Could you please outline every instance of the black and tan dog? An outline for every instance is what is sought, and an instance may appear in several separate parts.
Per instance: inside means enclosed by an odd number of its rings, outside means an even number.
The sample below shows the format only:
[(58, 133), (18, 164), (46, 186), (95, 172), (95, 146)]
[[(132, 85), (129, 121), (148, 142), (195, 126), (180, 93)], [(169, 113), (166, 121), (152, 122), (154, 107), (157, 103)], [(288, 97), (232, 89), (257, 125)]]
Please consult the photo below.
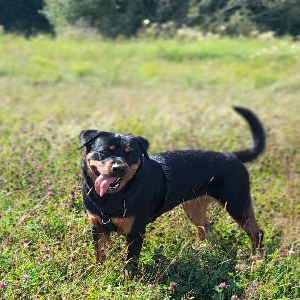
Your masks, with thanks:
[(85, 130), (80, 133), (80, 149), (86, 146), (86, 153), (82, 161), (83, 177), (83, 200), (85, 209), (92, 227), (92, 233), (95, 246), (96, 260), (99, 264), (105, 260), (105, 250), (108, 244), (110, 231), (115, 231), (125, 235), (128, 246), (127, 250), (126, 265), (130, 268), (138, 262), (143, 240), (146, 225), (162, 214), (181, 204), (190, 220), (197, 226), (199, 239), (203, 240), (209, 232), (209, 225), (206, 215), (207, 206), (213, 201), (220, 203), (247, 234), (250, 238), (254, 249), (260, 248), (263, 234), (256, 221), (250, 195), (249, 176), (243, 163), (252, 161), (263, 152), (265, 145), (265, 136), (263, 128), (256, 116), (251, 112), (244, 108), (235, 107), (235, 110), (245, 118), (251, 128), (253, 141), (251, 148), (245, 150), (227, 153), (198, 150), (169, 151), (148, 156), (147, 151), (149, 144), (145, 138), (129, 134), (121, 134), (91, 130)]

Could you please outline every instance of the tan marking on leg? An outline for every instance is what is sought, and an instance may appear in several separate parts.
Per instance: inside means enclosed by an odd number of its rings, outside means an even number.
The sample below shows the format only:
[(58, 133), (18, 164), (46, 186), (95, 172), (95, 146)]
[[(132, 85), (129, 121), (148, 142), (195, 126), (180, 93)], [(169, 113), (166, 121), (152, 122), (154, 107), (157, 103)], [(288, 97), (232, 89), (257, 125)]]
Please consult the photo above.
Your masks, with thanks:
[(125, 234), (125, 235), (130, 233), (134, 222), (134, 217), (128, 217), (126, 218), (111, 218), (112, 223), (115, 225), (118, 230), (119, 233)]
[(105, 262), (106, 260), (106, 249), (108, 248), (109, 242), (109, 234), (100, 233), (99, 236), (99, 240), (97, 245), (96, 256), (96, 262), (97, 264), (101, 264)]
[[(109, 234), (103, 233), (98, 233), (99, 238), (97, 243), (96, 241), (95, 244), (95, 254), (96, 264), (102, 264), (106, 259), (106, 255), (105, 253), (109, 243)], [(100, 217), (92, 213), (88, 210), (86, 210), (88, 216), (89, 222), (90, 222), (92, 226), (99, 227), (102, 225), (102, 221)]]
[(201, 196), (203, 197), (198, 197), (194, 199), (187, 201), (182, 204), (184, 210), (190, 220), (196, 225), (198, 232), (198, 237), (200, 241), (205, 240), (208, 235), (210, 231), (209, 228), (209, 223), (206, 216), (206, 212), (209, 204), (215, 200), (215, 199), (209, 196)]
[[(198, 230), (198, 236), (200, 240), (204, 240), (209, 233), (209, 223), (206, 216), (206, 211), (209, 204), (215, 201), (222, 205), (219, 201), (209, 196), (203, 196), (192, 200), (184, 202), (182, 205), (188, 217), (196, 226)], [(252, 204), (252, 202), (247, 211), (244, 212), (246, 221), (242, 224), (237, 220), (233, 218), (239, 225), (247, 234), (250, 238), (253, 249), (260, 249), (262, 246), (263, 232), (260, 228), (256, 220)], [(226, 210), (227, 205), (227, 201), (224, 206)]]

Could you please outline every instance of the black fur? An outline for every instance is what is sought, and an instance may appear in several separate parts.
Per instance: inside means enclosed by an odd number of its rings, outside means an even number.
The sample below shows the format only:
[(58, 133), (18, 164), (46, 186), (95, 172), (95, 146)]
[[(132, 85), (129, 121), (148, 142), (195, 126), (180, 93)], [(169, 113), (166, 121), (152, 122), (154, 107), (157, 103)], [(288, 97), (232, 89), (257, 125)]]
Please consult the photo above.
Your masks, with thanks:
[[(246, 119), (252, 131), (253, 143), (252, 147), (246, 150), (226, 153), (198, 150), (168, 151), (148, 156), (147, 152), (149, 145), (148, 141), (144, 138), (129, 134), (120, 134), (90, 130), (80, 132), (80, 149), (85, 146), (87, 150), (83, 160), (83, 199), (84, 205), (90, 216), (99, 216), (98, 224), (93, 221), (93, 234), (95, 243), (100, 239), (95, 228), (97, 227), (99, 232), (109, 234), (108, 230), (102, 225), (102, 214), (106, 215), (113, 224), (115, 219), (130, 218), (134, 220), (129, 232), (125, 233), (128, 246), (126, 261), (138, 261), (146, 225), (164, 213), (185, 201), (197, 198), (210, 196), (219, 202), (237, 222), (242, 228), (246, 227), (250, 217), (252, 208), (249, 183), (249, 175), (243, 163), (252, 161), (262, 153), (265, 147), (265, 136), (263, 128), (256, 116), (250, 111), (244, 108), (235, 107), (236, 111)], [(96, 193), (91, 173), (87, 168), (90, 161), (85, 158), (88, 153), (93, 161), (100, 161), (102, 165), (123, 165), (125, 177), (129, 167), (133, 165), (139, 165), (132, 178), (120, 189), (108, 191), (101, 197)], [(172, 181), (172, 188), (166, 200), (166, 179), (162, 169), (162, 164), (167, 165), (171, 171)], [(262, 233), (260, 229), (253, 232), (245, 229), (251, 239), (253, 248), (260, 247)], [(115, 228), (122, 233), (122, 229), (115, 222)], [(108, 149), (111, 145), (115, 146), (113, 150)], [(105, 175), (113, 177), (112, 172)]]

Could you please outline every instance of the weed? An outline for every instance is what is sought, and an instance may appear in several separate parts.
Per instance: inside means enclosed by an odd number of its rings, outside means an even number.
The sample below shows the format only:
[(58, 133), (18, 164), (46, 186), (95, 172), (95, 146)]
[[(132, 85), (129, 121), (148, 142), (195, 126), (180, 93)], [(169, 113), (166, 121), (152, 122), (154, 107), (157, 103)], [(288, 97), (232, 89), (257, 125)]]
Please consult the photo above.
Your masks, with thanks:
[[(207, 39), (197, 42), (169, 40), (137, 40), (116, 42), (62, 37), (52, 40), (42, 36), (29, 40), (10, 35), (1, 35), (0, 41), (0, 299), (264, 299), (296, 299), (300, 298), (299, 275), (300, 224), (299, 219), (300, 173), (299, 100), (299, 43), (288, 40), (230, 39)], [(90, 128), (142, 135), (150, 140), (150, 153), (174, 149), (206, 149), (229, 151), (247, 147), (250, 142), (250, 134), (246, 124), (229, 109), (232, 104), (252, 108), (259, 116), (265, 125), (268, 138), (266, 153), (254, 164), (248, 165), (258, 222), (266, 232), (263, 253), (251, 253), (249, 239), (217, 204), (210, 207), (209, 218), (212, 224), (212, 234), (206, 242), (200, 244), (195, 237), (195, 229), (186, 218), (179, 207), (165, 214), (148, 227), (140, 261), (140, 275), (130, 281), (123, 280), (124, 237), (113, 235), (114, 242), (108, 250), (108, 261), (96, 268), (93, 264), (93, 250), (89, 226), (82, 210), (81, 197), (81, 153), (77, 151), (77, 135), (81, 130)]]

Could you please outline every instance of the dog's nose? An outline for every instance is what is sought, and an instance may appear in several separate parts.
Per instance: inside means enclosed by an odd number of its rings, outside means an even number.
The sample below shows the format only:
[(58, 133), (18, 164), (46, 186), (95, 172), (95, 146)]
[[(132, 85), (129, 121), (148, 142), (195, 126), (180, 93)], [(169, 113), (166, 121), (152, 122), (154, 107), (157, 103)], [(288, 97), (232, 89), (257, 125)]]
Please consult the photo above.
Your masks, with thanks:
[(124, 176), (126, 171), (126, 167), (125, 165), (121, 165), (117, 164), (118, 165), (113, 165), (112, 167), (112, 171), (114, 176), (120, 177)]

